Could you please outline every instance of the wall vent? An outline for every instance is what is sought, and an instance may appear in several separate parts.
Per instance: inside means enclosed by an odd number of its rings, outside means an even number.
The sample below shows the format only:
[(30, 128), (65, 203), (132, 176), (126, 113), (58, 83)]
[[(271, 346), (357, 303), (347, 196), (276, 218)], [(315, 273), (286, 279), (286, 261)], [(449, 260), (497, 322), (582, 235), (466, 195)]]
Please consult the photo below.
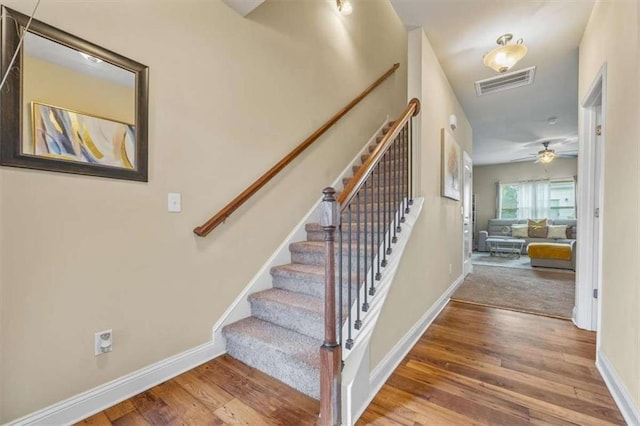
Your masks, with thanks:
[(521, 70), (501, 75), (487, 79), (476, 81), (475, 85), (477, 96), (481, 96), (518, 87), (525, 86), (533, 83), (535, 75), (536, 67), (535, 66)]

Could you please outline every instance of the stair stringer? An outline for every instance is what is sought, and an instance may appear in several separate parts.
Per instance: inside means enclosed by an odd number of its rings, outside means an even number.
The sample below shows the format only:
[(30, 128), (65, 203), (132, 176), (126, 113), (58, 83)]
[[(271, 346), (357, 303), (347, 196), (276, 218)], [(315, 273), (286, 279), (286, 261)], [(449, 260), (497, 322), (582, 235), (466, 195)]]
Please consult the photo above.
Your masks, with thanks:
[[(393, 247), (393, 254), (387, 258), (388, 263), (384, 270), (381, 280), (377, 283), (375, 296), (368, 299), (369, 305), (369, 311), (360, 313), (363, 324), (360, 330), (351, 331), (354, 345), (349, 351), (343, 344), (343, 356), (344, 366), (342, 372), (342, 425), (353, 425), (357, 421), (357, 417), (362, 411), (362, 406), (370, 403), (370, 373), (369, 358), (371, 338), (387, 296), (394, 280), (405, 249), (421, 212), (425, 198), (414, 199), (409, 214), (405, 215), (405, 222), (402, 226), (402, 232), (397, 235), (397, 242)], [(363, 301), (364, 293), (367, 289), (363, 285), (359, 295)], [(343, 340), (346, 335), (348, 324), (343, 326)], [(359, 307), (355, 306), (351, 309), (353, 316)]]
[[(213, 326), (212, 334), (213, 346), (216, 353), (226, 353), (226, 340), (222, 333), (222, 329), (226, 326), (251, 316), (251, 307), (248, 297), (254, 293), (273, 288), (272, 276), (270, 272), (273, 267), (291, 262), (289, 247), (291, 243), (306, 240), (305, 224), (320, 221), (320, 204), (322, 200), (321, 195), (309, 211), (301, 220), (249, 282), (234, 301)], [(335, 188), (342, 187), (342, 180), (352, 174), (353, 167), (360, 164), (362, 155), (367, 154), (371, 144), (375, 143), (377, 138), (390, 120), (389, 115), (363, 147), (334, 181), (331, 186)]]

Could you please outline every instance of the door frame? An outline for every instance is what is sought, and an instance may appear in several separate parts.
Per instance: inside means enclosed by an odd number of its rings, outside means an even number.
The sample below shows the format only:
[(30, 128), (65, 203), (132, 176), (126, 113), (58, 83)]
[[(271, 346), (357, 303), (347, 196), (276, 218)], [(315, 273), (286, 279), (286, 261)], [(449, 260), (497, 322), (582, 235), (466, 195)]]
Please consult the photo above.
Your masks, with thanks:
[[(601, 105), (601, 119), (602, 131), (599, 143), (606, 148), (606, 135), (607, 65), (605, 61), (594, 79), (580, 105), (580, 112), (578, 167), (578, 207), (576, 286), (573, 322), (579, 327), (588, 330), (600, 331), (601, 302), (603, 290), (602, 285), (603, 221), (605, 213), (604, 201), (604, 165), (605, 149), (599, 149), (600, 155), (596, 159), (596, 136), (594, 131), (596, 120), (596, 106)], [(598, 243), (594, 245), (594, 211), (599, 205), (599, 228)], [(598, 297), (595, 304), (593, 295), (594, 289), (598, 289)], [(594, 277), (593, 270), (594, 262), (598, 267), (598, 274)], [(599, 347), (600, 332), (597, 336), (597, 347)], [(600, 170), (600, 176), (596, 176), (596, 170)], [(598, 200), (594, 199), (597, 188)], [(598, 161), (601, 167), (595, 167)], [(600, 188), (595, 187), (597, 181)]]
[[(471, 234), (470, 239), (471, 251), (473, 251), (473, 224), (472, 209), (473, 187), (473, 162), (471, 156), (465, 151), (463, 151), (462, 172), (462, 249), (462, 271), (463, 277), (473, 272), (472, 259), (470, 255), (468, 269), (465, 269), (465, 252), (467, 248), (465, 245), (465, 236), (464, 232), (465, 228), (465, 224), (464, 213), (465, 207), (468, 208), (469, 216), (469, 231)], [(468, 164), (471, 170), (471, 178), (468, 183), (465, 178), (464, 168)], [(467, 185), (469, 185), (468, 191), (469, 195), (469, 200), (466, 199)], [(467, 206), (467, 201), (469, 205)]]

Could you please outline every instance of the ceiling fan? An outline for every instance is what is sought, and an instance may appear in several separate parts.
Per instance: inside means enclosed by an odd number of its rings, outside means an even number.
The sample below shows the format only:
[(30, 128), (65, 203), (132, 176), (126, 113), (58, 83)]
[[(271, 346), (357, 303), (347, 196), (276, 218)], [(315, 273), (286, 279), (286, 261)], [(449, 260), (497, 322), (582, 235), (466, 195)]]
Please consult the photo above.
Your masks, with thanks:
[(535, 156), (535, 163), (540, 163), (547, 164), (551, 162), (556, 158), (576, 158), (578, 153), (572, 152), (564, 152), (558, 153), (553, 149), (549, 148), (550, 141), (543, 141), (542, 144), (544, 148), (535, 154), (530, 154), (526, 157), (511, 160), (512, 162), (516, 162), (532, 160)]

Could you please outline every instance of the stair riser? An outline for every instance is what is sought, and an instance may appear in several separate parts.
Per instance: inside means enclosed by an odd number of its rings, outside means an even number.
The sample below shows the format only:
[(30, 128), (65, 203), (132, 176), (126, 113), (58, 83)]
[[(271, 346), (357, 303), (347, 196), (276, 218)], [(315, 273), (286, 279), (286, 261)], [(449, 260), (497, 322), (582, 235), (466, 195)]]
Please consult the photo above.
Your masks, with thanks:
[[(362, 165), (352, 166), (352, 172), (354, 176), (357, 172), (358, 172)], [(395, 162), (395, 166), (397, 169), (401, 169), (404, 167), (404, 163), (402, 162)], [(388, 167), (389, 162), (385, 161), (381, 163), (378, 164), (387, 165)], [(392, 162), (390, 168), (393, 169), (394, 165)], [(381, 175), (384, 176), (384, 173)]]
[(266, 374), (279, 380), (307, 395), (315, 399), (319, 399), (320, 389), (320, 374), (319, 369), (313, 368), (296, 360), (277, 350), (265, 345), (255, 346), (247, 344), (234, 337), (227, 336), (227, 351), (230, 356), (244, 363), (261, 371)]
[[(307, 241), (324, 241), (324, 231), (307, 231)], [(362, 244), (365, 240), (365, 234), (363, 230), (358, 234), (355, 230), (351, 232), (351, 240), (355, 243), (359, 239)], [(370, 242), (376, 241), (377, 235), (378, 234), (374, 233), (369, 229), (368, 231), (367, 229), (366, 240)], [(349, 234), (345, 231), (342, 237), (344, 242), (348, 242)], [(336, 233), (336, 241), (338, 237)]]
[(260, 299), (249, 298), (252, 315), (260, 319), (317, 339), (322, 340), (324, 335), (324, 320), (321, 313), (313, 312), (293, 306)]
[[(273, 276), (273, 287), (275, 288), (302, 293), (321, 299), (324, 299), (325, 295), (324, 282), (324, 277), (317, 279), (312, 279), (306, 280), (283, 276)], [(346, 305), (347, 299), (347, 290), (346, 286), (343, 290), (343, 300)], [(356, 288), (355, 283), (352, 286), (352, 294), (355, 295)]]
[[(291, 252), (291, 259), (292, 263), (297, 263), (310, 265), (323, 266), (325, 265), (325, 259), (324, 254), (311, 252)], [(357, 259), (354, 255), (351, 259), (352, 265), (351, 269), (352, 273), (356, 273), (358, 269)], [(348, 254), (344, 252), (343, 259), (343, 271), (348, 271)], [(360, 259), (360, 269), (363, 273), (364, 263), (364, 255)], [(336, 257), (335, 262), (337, 270), (339, 262), (337, 254)]]

